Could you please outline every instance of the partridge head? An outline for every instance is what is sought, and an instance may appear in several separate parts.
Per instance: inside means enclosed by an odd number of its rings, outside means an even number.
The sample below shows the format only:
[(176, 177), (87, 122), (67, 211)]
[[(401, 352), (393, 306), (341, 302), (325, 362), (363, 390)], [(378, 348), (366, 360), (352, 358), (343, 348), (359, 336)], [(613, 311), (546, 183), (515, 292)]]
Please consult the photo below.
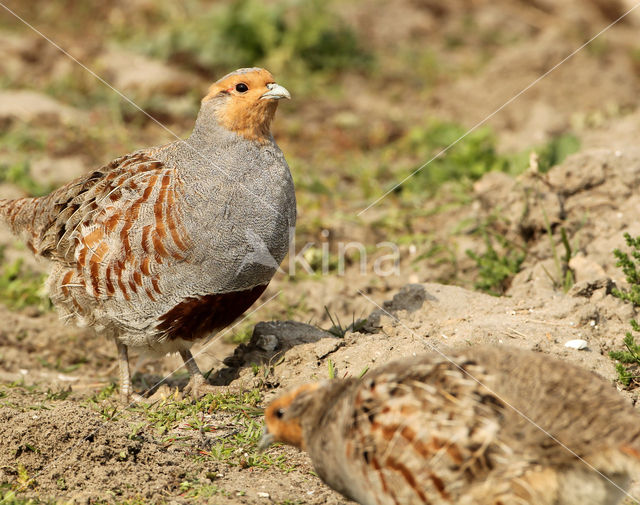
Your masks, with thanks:
[(115, 340), (119, 356), (122, 398), (126, 401), (133, 395), (128, 365), (128, 349), (157, 354), (179, 351), (191, 376), (188, 388), (197, 396), (209, 389), (190, 352), (193, 343), (224, 328), (244, 312), (262, 294), (288, 250), (289, 239), (296, 217), (294, 188), (287, 164), (270, 131), (279, 99), (291, 98), (287, 90), (276, 83), (270, 72), (256, 67), (234, 71), (213, 84), (204, 98), (192, 133), (187, 139), (145, 149), (121, 157), (43, 197), (0, 201), (0, 216), (34, 253), (52, 261), (52, 271), (47, 283), (51, 297), (65, 319), (93, 327)]
[(620, 397), (616, 391), (592, 373), (538, 354), (509, 348), (479, 347), (456, 352), (447, 357), (435, 353), (394, 362), (359, 379), (334, 380), (319, 384), (305, 385), (275, 400), (265, 411), (266, 426), (262, 446), (281, 441), (307, 451), (319, 476), (331, 487), (359, 503), (369, 505), (427, 504), (540, 505), (599, 505), (620, 503), (632, 479), (640, 477), (640, 415)]
[(291, 99), (290, 94), (285, 88), (277, 84), (271, 74), (263, 69), (248, 69), (234, 72), (222, 78), (211, 86), (208, 93), (202, 100), (203, 112), (211, 111), (215, 121), (224, 128), (252, 141), (264, 142), (268, 141), (271, 135), (270, 128), (280, 99)]

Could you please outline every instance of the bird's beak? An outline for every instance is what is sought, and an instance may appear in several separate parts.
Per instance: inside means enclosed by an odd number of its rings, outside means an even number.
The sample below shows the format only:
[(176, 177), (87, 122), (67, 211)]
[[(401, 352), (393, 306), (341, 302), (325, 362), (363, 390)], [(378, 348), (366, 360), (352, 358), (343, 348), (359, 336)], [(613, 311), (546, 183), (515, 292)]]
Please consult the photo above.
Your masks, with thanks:
[(266, 450), (269, 446), (275, 442), (275, 438), (273, 434), (269, 433), (267, 427), (265, 426), (264, 428), (263, 435), (260, 440), (258, 444), (258, 448), (259, 452)]
[(287, 89), (275, 83), (269, 83), (266, 88), (270, 89), (259, 98), (264, 99), (269, 99), (273, 100), (286, 99), (290, 99), (291, 96)]

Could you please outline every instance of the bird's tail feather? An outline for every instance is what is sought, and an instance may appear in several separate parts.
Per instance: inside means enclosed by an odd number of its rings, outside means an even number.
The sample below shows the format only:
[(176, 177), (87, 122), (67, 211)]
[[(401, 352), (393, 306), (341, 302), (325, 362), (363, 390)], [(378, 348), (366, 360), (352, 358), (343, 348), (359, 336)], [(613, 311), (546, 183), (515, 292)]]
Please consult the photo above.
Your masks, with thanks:
[(33, 252), (37, 252), (34, 243), (37, 237), (37, 228), (38, 218), (41, 213), (41, 205), (40, 198), (21, 198), (11, 200), (4, 199), (0, 199), (0, 220), (7, 224), (13, 234), (22, 239)]

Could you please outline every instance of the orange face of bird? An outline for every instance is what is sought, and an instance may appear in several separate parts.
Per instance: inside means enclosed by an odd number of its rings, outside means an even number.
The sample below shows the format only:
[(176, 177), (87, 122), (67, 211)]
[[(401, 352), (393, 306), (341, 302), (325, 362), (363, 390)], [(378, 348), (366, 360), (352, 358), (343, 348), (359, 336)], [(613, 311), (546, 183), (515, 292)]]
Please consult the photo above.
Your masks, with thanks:
[(306, 384), (276, 399), (269, 405), (265, 411), (265, 433), (260, 443), (261, 448), (267, 448), (271, 443), (278, 442), (282, 442), (299, 448), (304, 450), (305, 446), (304, 437), (300, 417), (313, 394), (320, 386), (317, 384)]
[(219, 102), (216, 107), (217, 121), (223, 126), (247, 139), (264, 143), (270, 139), (270, 126), (280, 99), (290, 99), (290, 94), (285, 88), (277, 84), (270, 72), (259, 68), (239, 69), (227, 75), (212, 85), (202, 103), (212, 100)]

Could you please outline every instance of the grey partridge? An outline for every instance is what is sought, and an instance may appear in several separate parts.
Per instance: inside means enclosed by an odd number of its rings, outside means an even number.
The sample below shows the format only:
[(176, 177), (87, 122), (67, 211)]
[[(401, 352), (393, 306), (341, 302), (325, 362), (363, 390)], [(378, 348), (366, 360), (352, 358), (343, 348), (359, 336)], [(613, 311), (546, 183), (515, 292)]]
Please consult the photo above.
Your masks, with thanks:
[(249, 68), (234, 71), (214, 83), (203, 100), (192, 134), (187, 139), (125, 155), (43, 197), (0, 201), (0, 215), (36, 255), (49, 259), (53, 265), (47, 284), (51, 298), (65, 319), (93, 327), (116, 340), (119, 358), (121, 395), (126, 402), (132, 395), (127, 349), (159, 354), (179, 351), (191, 376), (187, 389), (197, 396), (208, 388), (189, 350), (194, 342), (230, 324), (261, 296), (287, 252), (296, 217), (294, 188), (289, 168), (269, 129), (279, 100), (291, 96), (265, 69)]
[(462, 505), (599, 505), (620, 503), (632, 478), (640, 476), (640, 416), (612, 387), (590, 372), (536, 353), (507, 348), (477, 347), (455, 352), (446, 358), (435, 353), (394, 362), (358, 379), (335, 380), (303, 386), (275, 400), (267, 409), (263, 446), (279, 440), (307, 451), (319, 476), (331, 487), (363, 505), (457, 504)]

